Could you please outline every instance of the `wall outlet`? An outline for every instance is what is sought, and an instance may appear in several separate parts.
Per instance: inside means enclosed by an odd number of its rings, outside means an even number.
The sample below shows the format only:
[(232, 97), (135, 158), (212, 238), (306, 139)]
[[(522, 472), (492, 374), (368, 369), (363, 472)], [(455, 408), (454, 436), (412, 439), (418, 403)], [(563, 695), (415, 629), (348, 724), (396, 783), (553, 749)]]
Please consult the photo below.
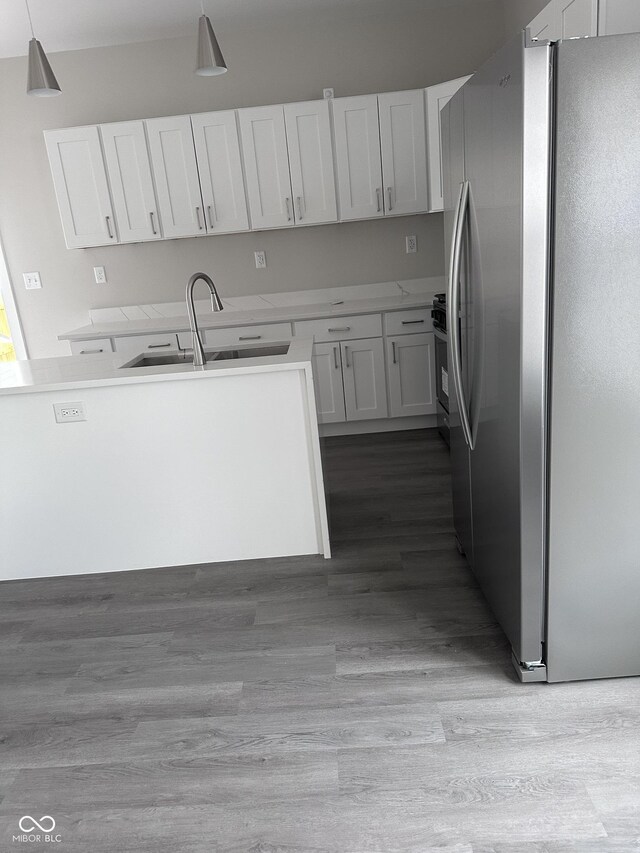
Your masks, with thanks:
[(414, 234), (413, 236), (406, 236), (406, 253), (417, 253), (417, 238)]
[(323, 98), (326, 99), (330, 99), (334, 98), (334, 89), (332, 88), (324, 88), (323, 91)]
[(42, 286), (39, 272), (29, 272), (27, 273), (23, 273), (23, 278), (26, 289), (40, 289)]
[(265, 251), (257, 251), (254, 253), (255, 261), (255, 265), (257, 269), (265, 269), (267, 266), (266, 255)]
[(107, 282), (105, 268), (102, 266), (98, 266), (93, 268), (94, 272), (95, 284), (103, 284)]
[(83, 402), (72, 402), (68, 403), (61, 403), (53, 405), (56, 422), (61, 423), (83, 421), (87, 420)]

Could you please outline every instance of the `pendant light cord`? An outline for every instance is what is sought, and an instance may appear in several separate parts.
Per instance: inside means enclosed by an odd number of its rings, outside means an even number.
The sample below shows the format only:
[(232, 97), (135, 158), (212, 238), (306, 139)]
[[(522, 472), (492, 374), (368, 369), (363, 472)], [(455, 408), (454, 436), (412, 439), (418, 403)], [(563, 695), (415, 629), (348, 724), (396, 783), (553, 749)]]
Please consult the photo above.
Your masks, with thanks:
[[(201, 0), (201, 12), (204, 17), (205, 13), (204, 0)], [(25, 1), (26, 3), (26, 0)]]
[(29, 10), (28, 0), (25, 0), (25, 3), (30, 27), (32, 38), (35, 38), (35, 35), (31, 17), (30, 8)]

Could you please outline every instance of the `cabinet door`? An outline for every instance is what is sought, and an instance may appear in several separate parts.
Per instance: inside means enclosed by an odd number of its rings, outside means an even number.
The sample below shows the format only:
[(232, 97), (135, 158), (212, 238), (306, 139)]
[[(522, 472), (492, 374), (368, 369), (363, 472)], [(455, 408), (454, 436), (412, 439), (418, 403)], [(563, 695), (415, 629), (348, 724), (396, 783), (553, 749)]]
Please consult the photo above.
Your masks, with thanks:
[(384, 194), (384, 206), (386, 214), (402, 215), (428, 211), (426, 136), (425, 107), (423, 89), (393, 93), (386, 93), (378, 96), (379, 118)]
[(293, 226), (294, 220), (283, 105), (238, 110), (244, 158), (248, 198), (252, 225), (255, 229)]
[(390, 406), (390, 413), (392, 417), (435, 414), (436, 410), (435, 367), (435, 336), (432, 332), (397, 336), (387, 338), (387, 370)]
[(441, 211), (444, 209), (443, 200), (444, 184), (442, 158), (442, 134), (441, 111), (457, 91), (469, 80), (470, 75), (429, 87), (425, 90), (426, 96), (427, 128), (429, 182), (429, 212)]
[(335, 156), (340, 220), (352, 220), (384, 216), (382, 193), (382, 170), (380, 146), (377, 95), (339, 98), (332, 100)]
[(166, 238), (184, 237), (204, 235), (205, 231), (202, 203), (191, 124), (189, 115), (146, 120), (146, 126), (163, 233)]
[(249, 225), (241, 160), (239, 137), (235, 110), (192, 115), (191, 119), (206, 221), (206, 230), (210, 233), (236, 232), (249, 230)]
[(598, 0), (552, 0), (529, 25), (532, 39), (553, 40), (589, 36), (596, 36), (598, 32)]
[(599, 0), (598, 35), (607, 35), (640, 32), (640, 2), (636, 0)]
[(382, 338), (341, 342), (346, 413), (348, 421), (381, 418), (386, 418), (388, 413), (386, 394), (386, 384), (384, 364), (384, 350)]
[(322, 343), (314, 345), (312, 358), (315, 394), (318, 419), (319, 423), (344, 422), (346, 418), (340, 343)]
[(98, 128), (95, 126), (45, 131), (45, 140), (67, 248), (81, 248), (118, 243)]
[(161, 239), (156, 201), (144, 125), (142, 121), (112, 123), (100, 126), (106, 166), (112, 194), (114, 211), (121, 243)]
[(295, 220), (297, 224), (315, 224), (337, 221), (337, 210), (328, 100), (286, 104), (284, 110)]

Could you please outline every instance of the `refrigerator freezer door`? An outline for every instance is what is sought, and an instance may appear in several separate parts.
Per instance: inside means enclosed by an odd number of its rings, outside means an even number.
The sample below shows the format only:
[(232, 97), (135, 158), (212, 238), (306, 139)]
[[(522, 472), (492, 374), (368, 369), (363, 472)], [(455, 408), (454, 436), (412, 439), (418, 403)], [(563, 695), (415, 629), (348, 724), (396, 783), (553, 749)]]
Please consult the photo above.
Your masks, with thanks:
[[(464, 107), (463, 94), (460, 90), (441, 111), (441, 139), (443, 156), (444, 221), (445, 233), (445, 259), (447, 280), (450, 270), (452, 240), (457, 203), (461, 185), (464, 180)], [(469, 563), (473, 565), (473, 538), (471, 512), (471, 494), (469, 449), (465, 441), (457, 400), (451, 379), (448, 392), (453, 507), (455, 531), (460, 547), (464, 552)], [(448, 375), (452, 377), (453, 352), (448, 352)], [(466, 360), (463, 354), (463, 378), (468, 384), (468, 374), (464, 369)], [(466, 272), (463, 258), (462, 279)], [(451, 336), (449, 332), (448, 339), (450, 347)]]
[(554, 286), (552, 321), (548, 597), (548, 676), (554, 681), (640, 674), (640, 392), (640, 156), (640, 34), (561, 42), (557, 49), (557, 85)]
[[(517, 661), (534, 662), (542, 659), (543, 571), (542, 557), (534, 567), (534, 575), (523, 576), (522, 549), (522, 525), (528, 523), (522, 513), (523, 463), (521, 428), (523, 377), (528, 369), (522, 358), (523, 298), (523, 266), (522, 243), (523, 226), (525, 59), (526, 50), (544, 51), (536, 56), (548, 57), (548, 47), (523, 48), (522, 39), (515, 39), (484, 65), (463, 88), (466, 176), (470, 184), (469, 231), (469, 274), (472, 308), (472, 325), (475, 336), (472, 381), (470, 392), (474, 448), (471, 454), (471, 497), (473, 513), (474, 572), (490, 605), (510, 641)], [(541, 81), (545, 95), (549, 87), (548, 63)], [(548, 115), (540, 114), (538, 121), (546, 127)], [(538, 476), (542, 478), (542, 460), (537, 458)], [(543, 376), (536, 365), (538, 385), (542, 386)], [(543, 278), (540, 289), (542, 298), (547, 284)]]

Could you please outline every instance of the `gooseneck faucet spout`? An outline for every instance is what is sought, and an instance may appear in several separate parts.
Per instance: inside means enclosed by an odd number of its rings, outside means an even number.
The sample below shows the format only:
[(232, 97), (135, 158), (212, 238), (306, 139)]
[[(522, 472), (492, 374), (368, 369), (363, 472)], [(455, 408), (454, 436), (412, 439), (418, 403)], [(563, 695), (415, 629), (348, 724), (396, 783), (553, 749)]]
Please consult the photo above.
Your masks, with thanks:
[(208, 286), (211, 296), (211, 307), (214, 312), (221, 311), (224, 307), (211, 278), (205, 273), (199, 272), (191, 276), (186, 288), (186, 302), (193, 342), (193, 362), (194, 366), (203, 366), (205, 362), (204, 351), (199, 330), (194, 303), (193, 292), (195, 283), (199, 280), (203, 280)]

